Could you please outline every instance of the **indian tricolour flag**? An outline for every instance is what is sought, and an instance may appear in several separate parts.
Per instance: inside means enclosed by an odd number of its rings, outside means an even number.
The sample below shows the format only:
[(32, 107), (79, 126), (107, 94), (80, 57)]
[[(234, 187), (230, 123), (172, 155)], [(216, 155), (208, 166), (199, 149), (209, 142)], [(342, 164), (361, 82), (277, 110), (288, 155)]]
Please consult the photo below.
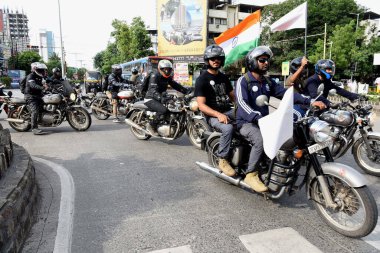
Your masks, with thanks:
[(261, 32), (260, 18), (261, 12), (258, 10), (250, 15), (237, 25), (225, 31), (221, 35), (214, 39), (216, 43), (223, 48), (226, 55), (225, 65), (228, 65), (243, 57), (253, 48), (257, 47), (259, 43), (259, 39)]

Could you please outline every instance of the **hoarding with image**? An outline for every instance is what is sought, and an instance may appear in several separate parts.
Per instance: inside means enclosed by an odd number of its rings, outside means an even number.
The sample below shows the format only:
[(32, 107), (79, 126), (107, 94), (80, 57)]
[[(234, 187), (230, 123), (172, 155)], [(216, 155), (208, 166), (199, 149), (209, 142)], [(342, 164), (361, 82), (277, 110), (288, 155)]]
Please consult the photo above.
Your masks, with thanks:
[(207, 33), (207, 1), (201, 0), (157, 0), (157, 21), (158, 43), (158, 56), (171, 56), (202, 55), (206, 47)]

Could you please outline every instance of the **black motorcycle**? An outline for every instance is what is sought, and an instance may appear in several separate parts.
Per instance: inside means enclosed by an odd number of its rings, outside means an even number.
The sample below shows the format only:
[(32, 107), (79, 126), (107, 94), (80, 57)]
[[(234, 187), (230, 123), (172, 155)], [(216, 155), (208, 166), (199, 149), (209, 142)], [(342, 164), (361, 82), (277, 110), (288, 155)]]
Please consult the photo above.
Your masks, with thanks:
[[(331, 228), (346, 236), (356, 238), (364, 237), (372, 232), (377, 224), (378, 214), (377, 205), (367, 185), (364, 176), (351, 167), (346, 165), (334, 162), (333, 157), (328, 147), (334, 142), (334, 138), (330, 134), (330, 125), (315, 116), (306, 116), (293, 123), (293, 137), (284, 143), (273, 160), (264, 155), (259, 164), (259, 172), (261, 180), (270, 190), (264, 194), (267, 198), (278, 199), (286, 193), (290, 195), (305, 186), (308, 198), (312, 201), (318, 213)], [(242, 169), (247, 166), (251, 146), (238, 132), (234, 135), (231, 145), (230, 163), (237, 172), (237, 176), (231, 177), (225, 175), (217, 169), (218, 163), (217, 153), (219, 145), (220, 133), (215, 132), (209, 135), (205, 143), (208, 155), (209, 164), (202, 162), (196, 162), (201, 168), (237, 186), (251, 189), (243, 180), (245, 176)], [(317, 153), (321, 151), (325, 154), (326, 162), (320, 163)], [(260, 106), (264, 105), (262, 96), (255, 102)]]
[[(55, 89), (52, 90), (43, 96), (43, 109), (39, 117), (38, 125), (45, 127), (55, 127), (60, 125), (63, 121), (67, 120), (70, 126), (77, 131), (86, 131), (91, 125), (91, 117), (87, 110), (79, 105), (75, 105), (76, 95), (73, 89), (67, 81), (63, 81), (61, 88)], [(16, 131), (23, 132), (30, 130), (31, 126), (31, 111), (24, 98), (13, 98), (9, 101), (14, 107), (8, 114), (8, 118), (6, 119), (11, 127)]]

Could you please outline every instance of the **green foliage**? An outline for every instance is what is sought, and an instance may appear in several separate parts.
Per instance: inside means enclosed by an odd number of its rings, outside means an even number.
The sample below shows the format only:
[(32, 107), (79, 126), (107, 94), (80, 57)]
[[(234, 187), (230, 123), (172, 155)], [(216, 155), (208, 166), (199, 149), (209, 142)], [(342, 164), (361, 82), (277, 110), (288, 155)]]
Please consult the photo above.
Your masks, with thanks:
[(155, 54), (150, 48), (152, 47), (149, 36), (144, 23), (141, 17), (135, 17), (129, 26), (127, 22), (115, 19), (112, 23), (114, 29), (111, 34), (113, 41), (108, 44), (106, 49), (96, 54), (94, 58), (94, 66), (101, 71), (103, 75), (111, 72), (111, 67), (112, 65)]
[(26, 51), (22, 52), (17, 54), (17, 55), (10, 57), (8, 64), (10, 65), (9, 69), (15, 69), (24, 70), (28, 73), (30, 73), (31, 69), (31, 68), (30, 64), (34, 62), (42, 62), (42, 60), (40, 56), (37, 52), (31, 51)]
[(10, 86), (12, 79), (10, 77), (6, 76), (2, 76), (1, 78), (0, 76), (0, 83), (4, 84), (6, 88), (10, 87)]
[(61, 58), (55, 53), (54, 52), (48, 60), (47, 64), (46, 64), (48, 68), (49, 74), (50, 75), (52, 75), (52, 70), (53, 68), (57, 68), (61, 69)]

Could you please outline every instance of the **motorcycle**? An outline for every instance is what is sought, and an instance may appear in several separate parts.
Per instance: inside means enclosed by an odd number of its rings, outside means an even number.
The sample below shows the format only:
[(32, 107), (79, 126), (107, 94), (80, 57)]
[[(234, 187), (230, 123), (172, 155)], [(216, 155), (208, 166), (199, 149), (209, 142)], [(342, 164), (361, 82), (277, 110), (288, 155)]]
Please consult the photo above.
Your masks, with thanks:
[[(351, 167), (340, 163), (335, 163), (329, 148), (334, 139), (330, 134), (330, 125), (316, 116), (306, 116), (293, 123), (293, 137), (288, 140), (274, 154), (271, 160), (265, 152), (259, 163), (259, 172), (260, 178), (269, 190), (263, 195), (270, 199), (278, 199), (286, 194), (292, 195), (305, 186), (308, 199), (311, 200), (320, 217), (334, 230), (348, 237), (358, 238), (363, 237), (371, 233), (377, 224), (378, 214), (377, 206), (373, 196), (368, 188), (366, 180), (364, 176)], [(230, 183), (243, 188), (251, 189), (243, 180), (245, 176), (242, 169), (247, 165), (251, 146), (238, 132), (234, 135), (231, 145), (230, 163), (237, 172), (237, 176), (231, 177), (225, 175), (217, 169), (218, 163), (217, 153), (219, 144), (220, 133), (215, 132), (205, 134), (209, 137), (205, 142), (209, 164), (202, 162), (196, 162), (199, 167)], [(263, 106), (267, 100), (267, 96), (263, 95), (257, 98), (256, 102), (258, 106)], [(323, 152), (327, 161), (321, 164), (317, 157), (319, 151)], [(270, 139), (270, 134), (263, 135), (264, 141)]]
[[(199, 112), (193, 93), (185, 96), (179, 96), (175, 94), (167, 94), (165, 99), (164, 106), (168, 108), (169, 113), (166, 114), (164, 118), (160, 119), (158, 124), (157, 131), (160, 138), (170, 140), (176, 139), (182, 136), (185, 131), (186, 131), (192, 144), (199, 149), (201, 148), (201, 139), (203, 132), (211, 130), (205, 121), (203, 116)], [(152, 135), (147, 128), (148, 124), (153, 120), (155, 120), (156, 112), (150, 111), (143, 101), (138, 102), (133, 104), (132, 109), (127, 116), (126, 123), (131, 126), (132, 133), (137, 139), (146, 140), (152, 137)]]
[(13, 94), (12, 91), (8, 91), (7, 94), (7, 96), (0, 96), (0, 114), (3, 110), (8, 116), (9, 111), (13, 108), (10, 103), (10, 100)]
[[(56, 90), (53, 90), (42, 97), (43, 103), (43, 108), (39, 117), (38, 125), (45, 127), (55, 127), (60, 125), (63, 121), (67, 120), (70, 126), (77, 131), (86, 131), (91, 125), (91, 117), (87, 110), (78, 105), (75, 105), (76, 95), (67, 80), (62, 83), (63, 90), (62, 94)], [(11, 127), (16, 131), (23, 132), (30, 130), (31, 126), (31, 111), (24, 98), (11, 98), (10, 103), (15, 107), (9, 111), (8, 118), (6, 119)]]
[[(118, 92), (117, 96), (119, 100), (117, 109), (118, 111), (118, 115), (126, 115), (130, 110), (133, 103), (137, 101), (142, 99), (141, 95), (139, 90), (132, 86), (124, 85), (124, 89)], [(91, 106), (92, 112), (95, 117), (100, 120), (105, 120), (109, 118), (112, 114), (113, 108), (110, 100), (105, 93), (98, 92), (95, 96), (92, 102)]]
[(95, 97), (95, 93), (91, 93), (83, 94), (81, 88), (80, 84), (76, 84), (75, 87), (75, 92), (77, 96), (75, 103), (76, 105), (80, 105), (84, 108), (86, 109), (90, 109), (93, 101)]
[(365, 99), (361, 97), (356, 106), (351, 105), (350, 102), (344, 102), (332, 105), (333, 109), (322, 113), (319, 117), (322, 120), (329, 123), (331, 135), (334, 136), (335, 140), (329, 148), (330, 148), (332, 155), (335, 159), (343, 156), (350, 148), (356, 162), (366, 173), (377, 176), (380, 176), (380, 133), (371, 131), (375, 121), (375, 114), (372, 110), (372, 105), (364, 105)]

